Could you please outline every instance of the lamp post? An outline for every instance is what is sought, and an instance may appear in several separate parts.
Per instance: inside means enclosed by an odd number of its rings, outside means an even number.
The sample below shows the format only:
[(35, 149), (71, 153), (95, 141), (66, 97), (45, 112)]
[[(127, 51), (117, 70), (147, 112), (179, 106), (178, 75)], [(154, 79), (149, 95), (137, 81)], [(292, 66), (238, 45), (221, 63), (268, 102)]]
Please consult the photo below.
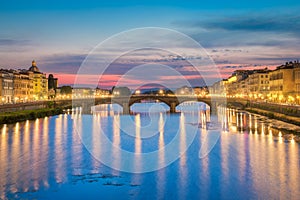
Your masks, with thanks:
[(159, 91), (160, 96), (161, 94), (162, 96), (164, 92), (161, 88)]

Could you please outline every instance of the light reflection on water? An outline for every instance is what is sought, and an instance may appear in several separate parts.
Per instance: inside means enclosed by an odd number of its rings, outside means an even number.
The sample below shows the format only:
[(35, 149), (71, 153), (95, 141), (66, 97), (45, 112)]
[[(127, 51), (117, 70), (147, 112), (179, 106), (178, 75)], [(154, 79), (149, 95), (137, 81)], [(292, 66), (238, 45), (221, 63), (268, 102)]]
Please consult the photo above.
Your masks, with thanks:
[[(261, 120), (259, 116), (245, 113), (230, 109), (219, 108), (219, 120), (223, 131), (219, 140), (208, 156), (202, 159), (198, 158), (200, 144), (209, 132), (208, 128), (210, 116), (206, 112), (197, 112), (201, 125), (195, 123), (188, 113), (170, 115), (171, 125), (165, 122), (165, 114), (159, 112), (151, 119), (156, 121), (157, 135), (147, 139), (141, 138), (143, 127), (149, 119), (149, 115), (141, 113), (133, 116), (136, 126), (134, 131), (135, 137), (124, 136), (119, 127), (123, 118), (110, 106), (109, 112), (102, 107), (103, 111), (91, 116), (93, 124), (91, 130), (92, 135), (89, 139), (92, 145), (92, 155), (86, 150), (74, 128), (74, 120), (76, 120), (76, 127), (85, 135), (84, 117), (77, 112), (46, 118), (1, 126), (0, 145), (0, 198), (27, 198), (50, 199), (57, 197), (79, 199), (83, 193), (86, 198), (92, 198), (96, 199), (100, 197), (115, 198), (119, 197), (139, 199), (148, 198), (190, 199), (194, 198), (249, 199), (257, 198), (262, 199), (297, 199), (300, 194), (300, 151), (299, 144), (283, 137), (284, 133), (271, 127), (272, 121)], [(165, 168), (156, 171), (143, 174), (134, 174), (117, 171), (103, 165), (92, 156), (108, 153), (112, 156), (115, 167), (120, 165), (121, 154), (119, 149), (108, 150), (100, 141), (95, 142), (91, 138), (99, 133), (99, 123), (114, 145), (132, 151), (137, 154), (158, 148), (157, 164), (166, 162), (167, 155), (164, 146), (170, 142), (174, 136), (174, 126), (178, 126), (180, 137), (178, 148), (173, 152), (179, 152), (183, 155), (176, 161)], [(188, 135), (187, 126), (199, 126), (199, 130), (195, 140), (186, 152), (184, 152)], [(141, 156), (136, 156), (133, 165), (137, 170), (146, 165)], [(152, 143), (147, 144), (148, 140)]]

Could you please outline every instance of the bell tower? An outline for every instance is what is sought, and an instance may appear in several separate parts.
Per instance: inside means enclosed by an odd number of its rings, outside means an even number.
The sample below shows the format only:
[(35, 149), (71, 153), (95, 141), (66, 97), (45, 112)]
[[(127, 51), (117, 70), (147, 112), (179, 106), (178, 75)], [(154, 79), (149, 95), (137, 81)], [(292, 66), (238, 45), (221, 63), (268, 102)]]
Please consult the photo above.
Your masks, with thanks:
[(34, 59), (32, 62), (32, 66), (34, 67), (38, 66), (36, 64), (36, 61)]

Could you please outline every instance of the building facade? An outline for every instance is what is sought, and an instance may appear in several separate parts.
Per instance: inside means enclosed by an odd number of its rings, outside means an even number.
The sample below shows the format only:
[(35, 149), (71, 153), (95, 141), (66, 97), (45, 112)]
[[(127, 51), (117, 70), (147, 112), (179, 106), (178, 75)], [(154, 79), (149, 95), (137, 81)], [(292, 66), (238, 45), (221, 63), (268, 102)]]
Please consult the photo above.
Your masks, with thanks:
[(293, 62), (289, 62), (284, 65), (279, 66), (274, 70), (263, 69), (253, 70), (242, 70), (236, 71), (227, 79), (217, 82), (211, 87), (213, 94), (218, 94), (223, 86), (225, 88), (227, 97), (238, 97), (252, 99), (258, 99), (266, 101), (278, 102), (285, 103), (300, 103), (300, 64), (298, 60)]
[(4, 103), (13, 103), (13, 98), (14, 90), (13, 92), (14, 87), (13, 78), (13, 72), (9, 70), (0, 70), (0, 87), (1, 101), (2, 105)]
[(25, 102), (32, 100), (32, 81), (29, 77), (29, 74), (18, 70), (13, 72), (13, 80), (14, 84), (13, 99), (14, 103)]
[(27, 70), (33, 73), (33, 96), (34, 100), (41, 100), (48, 99), (48, 80), (46, 76), (46, 74), (42, 73), (37, 66), (35, 61), (32, 61), (32, 66)]
[(270, 93), (269, 97), (271, 101), (285, 102), (290, 98), (295, 95), (295, 69), (293, 65), (283, 65), (285, 66), (280, 66), (276, 68), (276, 70), (270, 72), (270, 89), (269, 93)]
[(228, 79), (224, 79), (222, 80), (217, 82), (212, 85), (214, 86), (209, 87), (209, 94), (216, 96), (224, 96), (228, 95)]
[(249, 75), (246, 80), (247, 90), (247, 92), (246, 96), (257, 98), (264, 99), (266, 98), (269, 92), (269, 71), (266, 69), (262, 70), (254, 70), (253, 73), (249, 74)]
[(9, 69), (11, 70), (5, 69), (0, 69), (0, 104), (9, 103), (19, 103), (37, 100), (43, 100), (48, 99), (48, 95), (52, 90), (50, 89), (56, 89), (58, 84), (58, 80), (52, 76), (49, 76), (51, 87), (49, 90), (48, 85), (48, 79), (44, 73), (40, 72), (39, 68), (36, 66), (36, 62), (32, 60), (32, 66), (28, 70), (24, 69), (15, 70)]

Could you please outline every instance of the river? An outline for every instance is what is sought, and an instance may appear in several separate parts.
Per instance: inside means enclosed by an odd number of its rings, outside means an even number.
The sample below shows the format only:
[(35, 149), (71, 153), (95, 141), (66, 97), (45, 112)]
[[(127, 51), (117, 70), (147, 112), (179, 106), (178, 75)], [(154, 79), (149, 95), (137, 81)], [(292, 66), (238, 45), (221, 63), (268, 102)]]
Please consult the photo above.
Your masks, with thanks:
[(217, 116), (211, 116), (202, 104), (197, 105), (201, 110), (193, 111), (189, 105), (184, 105), (176, 109), (185, 111), (180, 113), (170, 114), (166, 112), (167, 108), (165, 104), (155, 103), (142, 103), (131, 106), (134, 114), (129, 116), (119, 114), (120, 109), (111, 105), (103, 105), (96, 107), (94, 115), (81, 115), (79, 108), (67, 114), (1, 126), (0, 133), (0, 199), (150, 199), (299, 199), (300, 193), (300, 145), (291, 138), (284, 138), (284, 131), (278, 130), (271, 125), (277, 122), (263, 117), (231, 109), (220, 108)]

